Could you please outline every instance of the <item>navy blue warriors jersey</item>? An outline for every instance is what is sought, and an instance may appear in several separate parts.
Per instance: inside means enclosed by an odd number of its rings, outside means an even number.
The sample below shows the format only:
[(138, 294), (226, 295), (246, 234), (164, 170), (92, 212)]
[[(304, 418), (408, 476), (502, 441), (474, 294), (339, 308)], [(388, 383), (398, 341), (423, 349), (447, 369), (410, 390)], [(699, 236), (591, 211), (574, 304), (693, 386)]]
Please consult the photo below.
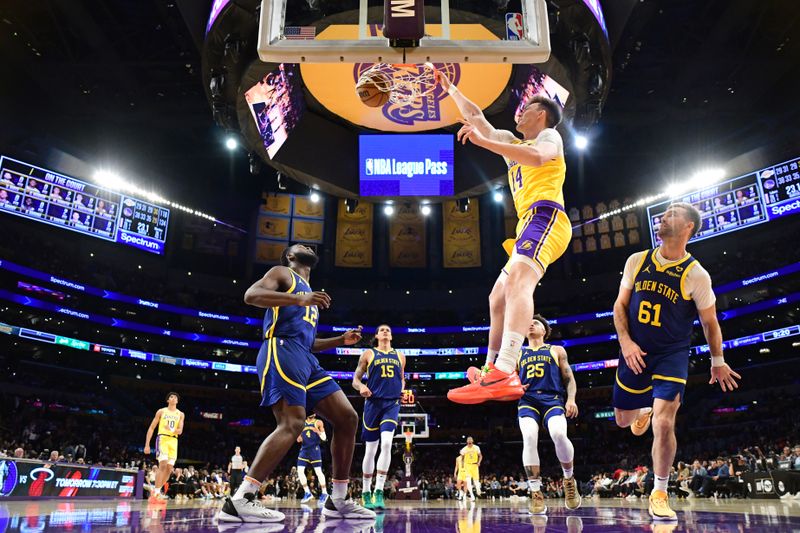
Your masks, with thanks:
[(318, 447), (321, 441), (319, 434), (315, 430), (315, 422), (310, 423), (306, 422), (301, 435), (302, 439), (301, 448), (309, 448)]
[(545, 344), (538, 349), (534, 349), (526, 347), (522, 349), (519, 364), (519, 377), (522, 385), (529, 385), (526, 390), (526, 396), (542, 393), (547, 394), (564, 395), (564, 391), (560, 369), (556, 356), (551, 353), (551, 344)]
[[(265, 313), (263, 329), (265, 338), (275, 337), (285, 339), (291, 338), (300, 343), (310, 351), (315, 339), (319, 313), (317, 306), (299, 306), (294, 305), (290, 306), (268, 308)], [(290, 269), (292, 280), (288, 293), (303, 294), (313, 292), (307, 281)]]
[(655, 257), (655, 249), (645, 254), (634, 276), (634, 285), (628, 312), (629, 331), (633, 341), (649, 354), (661, 354), (687, 350), (690, 348), (693, 323), (697, 315), (696, 306), (690, 295), (685, 294), (684, 285), (688, 273), (698, 262), (690, 255), (681, 260), (660, 266)]
[(402, 365), (397, 351), (393, 349), (387, 352), (383, 352), (373, 347), (374, 356), (367, 368), (367, 379), (366, 384), (372, 393), (372, 397), (383, 399), (399, 399), (402, 393)]

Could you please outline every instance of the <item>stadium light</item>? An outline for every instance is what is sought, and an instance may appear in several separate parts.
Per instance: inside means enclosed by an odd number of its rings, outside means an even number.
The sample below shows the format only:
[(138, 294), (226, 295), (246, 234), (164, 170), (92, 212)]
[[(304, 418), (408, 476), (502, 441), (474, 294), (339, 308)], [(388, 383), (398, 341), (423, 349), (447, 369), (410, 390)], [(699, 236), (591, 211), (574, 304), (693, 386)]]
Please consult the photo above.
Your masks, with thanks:
[(430, 215), (431, 211), (431, 209), (429, 205), (423, 205), (421, 208), (421, 212), (423, 216), (427, 216)]
[(394, 213), (394, 209), (392, 205), (387, 205), (384, 207), (384, 211), (385, 215), (390, 216)]
[(228, 136), (225, 141), (225, 145), (227, 149), (231, 151), (235, 150), (238, 146), (238, 142), (235, 137), (231, 136)]
[(320, 200), (320, 196), (316, 191), (312, 191), (309, 198), (312, 203), (318, 203)]
[(496, 203), (502, 203), (504, 199), (504, 196), (501, 190), (496, 190), (493, 195), (493, 198)]
[(576, 134), (574, 139), (574, 143), (575, 147), (579, 150), (585, 150), (588, 146), (588, 138), (581, 134)]

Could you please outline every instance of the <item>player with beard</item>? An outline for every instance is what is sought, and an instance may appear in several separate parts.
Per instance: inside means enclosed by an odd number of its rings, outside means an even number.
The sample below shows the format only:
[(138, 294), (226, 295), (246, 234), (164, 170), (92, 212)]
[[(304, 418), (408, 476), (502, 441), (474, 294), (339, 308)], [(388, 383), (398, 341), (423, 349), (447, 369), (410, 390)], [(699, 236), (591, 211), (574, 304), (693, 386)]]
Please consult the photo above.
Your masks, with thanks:
[(262, 397), (260, 405), (271, 408), (278, 426), (261, 444), (244, 481), (234, 495), (226, 500), (218, 515), (219, 521), (238, 522), (278, 522), (285, 518), (284, 514), (261, 504), (256, 497), (260, 485), (277, 467), (303, 430), (307, 414), (312, 410), (332, 424), (334, 433), (331, 443), (332, 465), (332, 491), (323, 508), (323, 515), (333, 518), (375, 519), (375, 513), (346, 498), (358, 422), (357, 414), (338, 385), (320, 366), (312, 351), (322, 351), (344, 345), (353, 345), (361, 339), (361, 327), (334, 338), (316, 339), (319, 308), (326, 309), (331, 305), (331, 296), (325, 292), (313, 291), (309, 284), (310, 272), (319, 259), (312, 248), (297, 243), (283, 250), (280, 265), (269, 270), (264, 277), (247, 289), (244, 300), (247, 304), (266, 309), (263, 328), (263, 343), (256, 360)]

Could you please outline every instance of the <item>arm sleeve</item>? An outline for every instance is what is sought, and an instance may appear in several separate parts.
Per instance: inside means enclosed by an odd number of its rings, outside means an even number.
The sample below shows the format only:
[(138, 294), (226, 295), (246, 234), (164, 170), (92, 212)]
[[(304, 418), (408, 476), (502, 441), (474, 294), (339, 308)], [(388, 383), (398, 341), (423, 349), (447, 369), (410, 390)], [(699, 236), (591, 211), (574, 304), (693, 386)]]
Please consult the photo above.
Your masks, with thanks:
[(624, 288), (632, 290), (634, 286), (635, 271), (643, 256), (648, 251), (642, 251), (631, 255), (627, 260), (624, 269), (620, 285)]
[(537, 144), (546, 142), (554, 144), (557, 148), (558, 154), (563, 157), (564, 154), (563, 141), (559, 133), (555, 129), (551, 128), (546, 128), (540, 132), (536, 139)]
[(697, 309), (701, 310), (706, 309), (715, 303), (716, 297), (713, 290), (711, 278), (708, 272), (698, 263), (689, 273), (686, 280), (687, 290), (694, 301)]

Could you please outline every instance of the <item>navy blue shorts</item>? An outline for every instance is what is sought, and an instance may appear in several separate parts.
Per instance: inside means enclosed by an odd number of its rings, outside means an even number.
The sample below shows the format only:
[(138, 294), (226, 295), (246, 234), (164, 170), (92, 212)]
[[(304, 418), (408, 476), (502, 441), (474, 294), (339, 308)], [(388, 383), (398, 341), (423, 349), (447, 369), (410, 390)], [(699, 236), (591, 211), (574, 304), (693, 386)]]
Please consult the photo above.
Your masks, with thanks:
[(670, 401), (679, 396), (682, 403), (688, 372), (688, 360), (690, 353), (687, 349), (681, 351), (662, 354), (649, 353), (643, 357), (646, 366), (641, 374), (637, 375), (628, 367), (622, 355), (620, 357), (613, 392), (613, 407), (625, 410), (631, 410), (652, 406), (654, 397)]
[(300, 452), (297, 459), (297, 468), (314, 467), (321, 466), (322, 459), (320, 446), (317, 446), (301, 448)]
[(561, 415), (565, 415), (565, 410), (563, 397), (559, 394), (530, 392), (525, 394), (519, 401), (518, 406), (518, 418), (530, 417), (546, 426), (551, 417)]
[(262, 398), (260, 406), (271, 406), (284, 398), (289, 406), (303, 406), (307, 412), (312, 410), (318, 402), (341, 389), (331, 377), (321, 368), (317, 359), (307, 348), (294, 339), (273, 338), (265, 339), (259, 352), (256, 366), (260, 377)]
[(394, 432), (396, 430), (398, 423), (400, 404), (398, 399), (367, 398), (365, 402), (363, 418), (362, 441), (369, 442), (379, 440), (381, 432), (388, 431)]

